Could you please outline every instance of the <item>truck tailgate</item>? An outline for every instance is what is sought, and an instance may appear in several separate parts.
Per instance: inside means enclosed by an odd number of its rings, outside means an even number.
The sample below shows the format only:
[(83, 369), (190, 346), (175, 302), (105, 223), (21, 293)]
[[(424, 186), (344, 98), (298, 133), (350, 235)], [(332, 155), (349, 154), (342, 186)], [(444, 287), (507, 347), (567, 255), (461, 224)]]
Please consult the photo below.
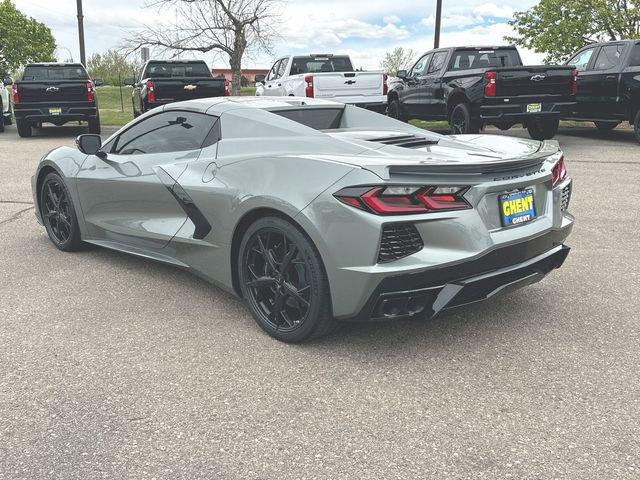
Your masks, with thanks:
[(383, 74), (380, 72), (327, 72), (313, 74), (314, 88), (314, 95), (318, 98), (351, 97), (371, 97), (383, 95)]
[(157, 102), (161, 102), (186, 100), (198, 98), (203, 98), (223, 96), (225, 92), (225, 80), (221, 78), (173, 78), (153, 79)]
[(572, 77), (573, 67), (531, 66), (526, 66), (522, 67), (508, 67), (496, 69), (497, 76), (496, 85), (496, 97), (510, 97), (540, 95), (555, 95), (564, 96), (569, 95)]
[(22, 81), (18, 82), (18, 87), (22, 103), (43, 103), (72, 102), (76, 101), (80, 102), (87, 101), (87, 90), (86, 81), (80, 80), (75, 80), (71, 81)]

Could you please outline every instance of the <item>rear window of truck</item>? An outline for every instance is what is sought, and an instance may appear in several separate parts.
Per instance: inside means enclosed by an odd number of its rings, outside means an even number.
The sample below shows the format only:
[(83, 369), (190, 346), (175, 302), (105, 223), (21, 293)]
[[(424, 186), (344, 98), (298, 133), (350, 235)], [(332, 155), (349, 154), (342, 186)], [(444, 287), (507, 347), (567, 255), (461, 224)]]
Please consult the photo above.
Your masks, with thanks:
[(168, 63), (152, 63), (147, 66), (144, 76), (144, 78), (152, 77), (156, 78), (189, 77), (207, 77), (212, 75), (205, 63)]
[(522, 66), (518, 53), (515, 49), (481, 50), (471, 49), (469, 50), (459, 50), (455, 51), (452, 57), (449, 70), (460, 70), (490, 68), (507, 67)]
[(89, 78), (85, 69), (81, 66), (55, 65), (49, 66), (26, 66), (22, 78), (24, 80), (30, 81), (47, 80), (85, 80)]
[(292, 75), (309, 73), (332, 72), (349, 72), (354, 71), (349, 57), (344, 56), (340, 57), (304, 56), (306, 57), (294, 57), (293, 60), (290, 74)]
[(309, 108), (285, 110), (281, 110), (271, 111), (275, 114), (317, 130), (327, 130), (339, 128), (341, 121), (344, 108)]

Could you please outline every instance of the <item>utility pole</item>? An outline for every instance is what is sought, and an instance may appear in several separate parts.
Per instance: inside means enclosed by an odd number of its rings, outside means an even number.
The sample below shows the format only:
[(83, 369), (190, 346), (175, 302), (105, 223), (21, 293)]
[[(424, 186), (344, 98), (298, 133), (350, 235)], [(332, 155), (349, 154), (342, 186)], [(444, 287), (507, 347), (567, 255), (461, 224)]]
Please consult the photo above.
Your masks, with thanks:
[(435, 29), (434, 38), (434, 48), (439, 48), (440, 40), (441, 19), (442, 13), (442, 0), (437, 0), (436, 7)]
[(80, 62), (86, 66), (85, 44), (84, 37), (83, 14), (82, 4), (82, 0), (77, 0), (77, 9), (78, 31), (79, 40), (80, 56)]

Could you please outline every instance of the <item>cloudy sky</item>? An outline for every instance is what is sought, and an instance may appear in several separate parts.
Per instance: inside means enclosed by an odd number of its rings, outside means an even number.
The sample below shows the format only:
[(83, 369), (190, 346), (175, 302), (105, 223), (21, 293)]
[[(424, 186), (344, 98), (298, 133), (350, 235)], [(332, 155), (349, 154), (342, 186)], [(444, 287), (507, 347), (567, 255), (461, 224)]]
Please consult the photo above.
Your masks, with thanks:
[[(269, 67), (274, 57), (291, 53), (345, 53), (351, 56), (355, 65), (367, 69), (378, 68), (384, 52), (399, 46), (413, 49), (417, 54), (429, 50), (433, 44), (435, 0), (284, 0), (279, 31), (281, 37), (275, 44), (273, 54), (255, 54), (245, 60), (243, 67)], [(503, 37), (512, 31), (507, 22), (515, 11), (529, 8), (536, 0), (444, 0), (441, 46), (504, 44)], [(160, 14), (152, 9), (144, 8), (145, 0), (84, 0), (85, 34), (88, 55), (117, 47), (127, 30), (154, 21), (170, 21), (170, 14)], [(76, 0), (14, 0), (17, 7), (25, 13), (47, 24), (52, 30), (59, 48), (59, 59), (69, 58), (69, 50), (75, 60), (79, 59), (77, 35)], [(209, 54), (203, 57), (211, 66), (228, 67), (227, 58)], [(541, 62), (542, 55), (521, 50), (523, 60), (529, 64)]]

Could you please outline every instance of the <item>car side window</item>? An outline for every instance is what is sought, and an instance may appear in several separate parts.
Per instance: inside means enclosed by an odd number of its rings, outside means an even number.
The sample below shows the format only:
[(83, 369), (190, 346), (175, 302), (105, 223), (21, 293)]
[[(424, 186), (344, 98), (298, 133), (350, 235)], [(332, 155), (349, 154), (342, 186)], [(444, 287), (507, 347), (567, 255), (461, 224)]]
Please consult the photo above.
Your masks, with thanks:
[(285, 74), (285, 70), (287, 66), (288, 62), (288, 59), (286, 58), (281, 60), (277, 71), (277, 77), (275, 78), (281, 78)]
[(436, 52), (433, 56), (426, 74), (431, 74), (439, 72), (442, 68), (445, 62), (447, 56), (447, 52)]
[(640, 44), (636, 44), (631, 55), (629, 66), (640, 66)]
[(202, 148), (205, 141), (217, 121), (217, 117), (199, 113), (182, 111), (170, 111), (157, 114), (144, 119), (121, 134), (116, 141), (113, 153), (121, 155), (130, 155), (187, 151)]
[(420, 58), (412, 68), (409, 77), (423, 76), (427, 66), (428, 65), (432, 55), (433, 54), (429, 53)]
[(596, 48), (589, 48), (591, 49), (584, 50), (576, 55), (566, 62), (567, 65), (572, 65), (576, 67), (579, 71), (583, 71), (587, 70), (587, 67)]
[(607, 45), (602, 47), (596, 58), (593, 69), (597, 71), (608, 70), (617, 66), (624, 52), (624, 44), (614, 44), (612, 45)]
[(277, 78), (277, 74), (279, 67), (283, 60), (279, 60), (274, 63), (266, 78), (266, 80), (273, 80)]

